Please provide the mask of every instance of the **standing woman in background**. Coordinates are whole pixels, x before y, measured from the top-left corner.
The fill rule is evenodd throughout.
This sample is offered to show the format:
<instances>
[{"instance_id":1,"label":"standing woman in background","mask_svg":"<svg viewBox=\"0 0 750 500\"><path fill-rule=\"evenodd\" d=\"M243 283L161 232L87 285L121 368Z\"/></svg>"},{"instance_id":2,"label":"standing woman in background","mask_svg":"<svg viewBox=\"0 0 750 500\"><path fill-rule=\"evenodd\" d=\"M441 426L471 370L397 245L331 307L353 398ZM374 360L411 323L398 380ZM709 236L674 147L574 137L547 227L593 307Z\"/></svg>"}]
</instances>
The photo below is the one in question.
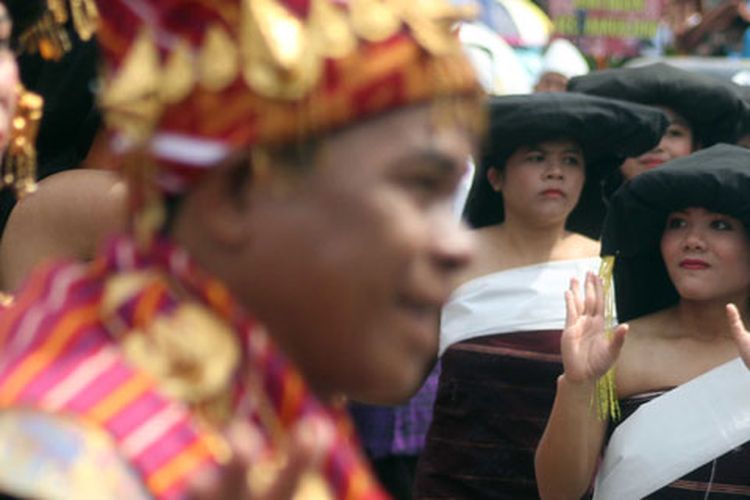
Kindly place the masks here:
<instances>
[{"instance_id":1,"label":"standing woman in background","mask_svg":"<svg viewBox=\"0 0 750 500\"><path fill-rule=\"evenodd\" d=\"M599 277L587 276L583 293L574 281L566 293L567 319L562 341L564 373L559 377L554 405L536 455L536 468L540 494L545 499L577 499L587 492L596 472L595 500L745 498L750 495L748 464L750 455L750 370L750 335L743 325L749 320L750 280L750 213L746 194L750 191L750 151L736 146L718 145L636 177L616 192L611 201L602 241L603 255L615 255L614 278L618 318L629 323L615 329L611 342L605 334L604 305L607 301ZM615 392L621 406L621 417L608 423L590 405L598 378L615 367Z\"/></svg>"},{"instance_id":2,"label":"standing woman in background","mask_svg":"<svg viewBox=\"0 0 750 500\"><path fill-rule=\"evenodd\" d=\"M598 228L590 223L594 219L578 201L583 190L598 190L600 176L627 156L635 156L655 146L668 123L658 110L634 104L577 94L561 93L493 98L490 102L490 128L479 171L467 205L467 221L476 228L477 258L456 284L461 284L443 310L441 324L442 371L432 423L418 467L415 498L493 498L528 499L537 497L532 458L554 395L554 381L561 371L559 337L565 320L562 296L571 275L580 276L599 267L599 243L574 231L586 229L591 236L598 237Z\"/></svg>"},{"instance_id":3,"label":"standing woman in background","mask_svg":"<svg viewBox=\"0 0 750 500\"><path fill-rule=\"evenodd\" d=\"M741 96L735 88L713 78L676 68L663 62L640 67L603 70L572 78L567 86L569 91L622 100L657 107L667 114L670 124L657 146L638 156L629 158L605 180L605 192L610 195L624 181L673 159L679 158L721 142L733 143L740 131L738 126L745 110Z\"/></svg>"}]
</instances>

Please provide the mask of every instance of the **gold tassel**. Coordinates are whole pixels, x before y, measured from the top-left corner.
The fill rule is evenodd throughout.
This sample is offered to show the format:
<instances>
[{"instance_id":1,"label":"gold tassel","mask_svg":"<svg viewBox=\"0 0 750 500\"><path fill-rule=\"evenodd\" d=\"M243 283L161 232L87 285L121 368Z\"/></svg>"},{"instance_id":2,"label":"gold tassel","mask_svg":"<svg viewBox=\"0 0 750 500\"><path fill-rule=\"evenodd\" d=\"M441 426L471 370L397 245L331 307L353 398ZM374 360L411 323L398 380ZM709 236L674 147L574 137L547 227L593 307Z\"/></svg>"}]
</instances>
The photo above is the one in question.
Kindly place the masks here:
<instances>
[{"instance_id":1,"label":"gold tassel","mask_svg":"<svg viewBox=\"0 0 750 500\"><path fill-rule=\"evenodd\" d=\"M17 105L15 115L11 121L10 139L7 152L2 167L2 181L3 187L12 187L19 199L36 190L36 152L35 145L43 110L43 99L38 95L21 88L19 92L20 96Z\"/></svg>"},{"instance_id":2,"label":"gold tassel","mask_svg":"<svg viewBox=\"0 0 750 500\"><path fill-rule=\"evenodd\" d=\"M123 160L122 172L128 183L130 221L130 231L140 249L148 249L151 245L166 221L166 211L163 197L156 184L158 167L155 161L147 151L142 144L126 154Z\"/></svg>"},{"instance_id":3,"label":"gold tassel","mask_svg":"<svg viewBox=\"0 0 750 500\"><path fill-rule=\"evenodd\" d=\"M597 382L594 397L594 403L597 409L597 415L600 420L610 419L617 422L620 418L621 414L616 388L614 367L611 367ZM613 275L615 256L604 256L599 271L599 277L601 278L604 292L604 304L605 334L611 341L615 325L616 319L615 317Z\"/></svg>"}]
</instances>

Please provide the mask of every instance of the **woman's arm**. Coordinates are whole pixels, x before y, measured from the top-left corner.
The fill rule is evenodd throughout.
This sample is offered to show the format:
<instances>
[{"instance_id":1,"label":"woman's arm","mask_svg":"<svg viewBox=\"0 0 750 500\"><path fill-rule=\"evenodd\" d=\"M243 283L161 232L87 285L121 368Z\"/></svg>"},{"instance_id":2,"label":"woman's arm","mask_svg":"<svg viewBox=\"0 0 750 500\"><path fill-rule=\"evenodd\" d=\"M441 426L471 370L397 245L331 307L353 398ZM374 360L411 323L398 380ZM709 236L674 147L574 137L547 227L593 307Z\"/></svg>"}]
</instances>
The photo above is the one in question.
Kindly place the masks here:
<instances>
[{"instance_id":1,"label":"woman's arm","mask_svg":"<svg viewBox=\"0 0 750 500\"><path fill-rule=\"evenodd\" d=\"M613 366L622 347L627 329L627 325L620 325L615 331L611 341L604 336L604 302L601 280L590 273L586 279L584 299L579 296L577 283L573 280L570 290L566 292L567 318L561 341L564 372L558 380L556 398L544 433L536 453L536 478L541 497L545 499L578 499L586 493L594 473L604 438L606 423L598 419L592 400L597 380Z\"/></svg>"},{"instance_id":2,"label":"woman's arm","mask_svg":"<svg viewBox=\"0 0 750 500\"><path fill-rule=\"evenodd\" d=\"M570 382L564 374L558 378L556 398L543 436L537 449L535 462L537 482L541 499L580 499L588 489L595 470L605 434L606 423L597 418L592 401L595 383L591 382Z\"/></svg>"}]
</instances>

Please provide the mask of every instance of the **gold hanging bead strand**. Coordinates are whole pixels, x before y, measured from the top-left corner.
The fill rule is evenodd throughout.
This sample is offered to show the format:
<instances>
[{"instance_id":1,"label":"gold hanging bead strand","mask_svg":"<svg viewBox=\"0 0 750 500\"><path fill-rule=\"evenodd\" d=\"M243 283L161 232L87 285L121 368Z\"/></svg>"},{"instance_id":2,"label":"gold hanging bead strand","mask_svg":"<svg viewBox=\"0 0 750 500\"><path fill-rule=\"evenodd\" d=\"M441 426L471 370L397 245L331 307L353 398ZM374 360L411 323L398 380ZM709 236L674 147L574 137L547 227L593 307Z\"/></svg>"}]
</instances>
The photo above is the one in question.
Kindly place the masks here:
<instances>
[{"instance_id":1,"label":"gold hanging bead strand","mask_svg":"<svg viewBox=\"0 0 750 500\"><path fill-rule=\"evenodd\" d=\"M131 203L134 203L130 222L132 233L139 248L144 250L151 247L156 236L166 220L166 211L163 198L156 185L158 168L153 157L144 148L139 146L139 148L129 153L125 161L125 174L128 179L131 198Z\"/></svg>"},{"instance_id":2,"label":"gold hanging bead strand","mask_svg":"<svg viewBox=\"0 0 750 500\"><path fill-rule=\"evenodd\" d=\"M25 90L22 95L19 103L27 117L26 122L26 128L24 132L26 139L26 153L21 159L20 165L21 169L20 176L17 180L17 187L16 191L19 198L36 191L37 187L36 181L37 167L37 163L36 142L43 114L43 109L44 99L39 95Z\"/></svg>"},{"instance_id":3,"label":"gold hanging bead strand","mask_svg":"<svg viewBox=\"0 0 750 500\"><path fill-rule=\"evenodd\" d=\"M87 41L92 38L96 31L99 20L99 12L94 0L70 0L71 6L71 12L75 30L83 41Z\"/></svg>"},{"instance_id":4,"label":"gold hanging bead strand","mask_svg":"<svg viewBox=\"0 0 750 500\"><path fill-rule=\"evenodd\" d=\"M179 39L172 51L162 71L160 93L161 99L164 103L173 104L180 102L189 95L193 88L195 83L195 73L192 53L190 43L183 39Z\"/></svg>"},{"instance_id":5,"label":"gold hanging bead strand","mask_svg":"<svg viewBox=\"0 0 750 500\"><path fill-rule=\"evenodd\" d=\"M43 99L37 94L21 89L15 115L11 122L11 138L3 167L3 184L14 189L19 199L36 190L36 152L35 145L43 110Z\"/></svg>"},{"instance_id":6,"label":"gold hanging bead strand","mask_svg":"<svg viewBox=\"0 0 750 500\"><path fill-rule=\"evenodd\" d=\"M393 36L401 29L402 21L400 14L396 8L396 3L390 0L352 0L349 2L350 8L351 23L357 35L366 40L373 42L377 42L382 41Z\"/></svg>"},{"instance_id":7,"label":"gold hanging bead strand","mask_svg":"<svg viewBox=\"0 0 750 500\"><path fill-rule=\"evenodd\" d=\"M207 30L198 59L199 78L201 85L210 91L215 92L222 91L234 82L239 74L239 54L234 42L226 31L217 24L213 24Z\"/></svg>"},{"instance_id":8,"label":"gold hanging bead strand","mask_svg":"<svg viewBox=\"0 0 750 500\"><path fill-rule=\"evenodd\" d=\"M348 21L346 14L327 0L311 0L309 27L311 36L314 37L313 42L317 50L321 55L332 58L342 58L354 52L357 46L357 39Z\"/></svg>"},{"instance_id":9,"label":"gold hanging bead strand","mask_svg":"<svg viewBox=\"0 0 750 500\"><path fill-rule=\"evenodd\" d=\"M311 90L319 80L322 71L323 61L310 42L308 27L288 9L274 0L243 0L240 27L240 43L244 78L249 87L265 97L294 100L301 98Z\"/></svg>"}]
</instances>

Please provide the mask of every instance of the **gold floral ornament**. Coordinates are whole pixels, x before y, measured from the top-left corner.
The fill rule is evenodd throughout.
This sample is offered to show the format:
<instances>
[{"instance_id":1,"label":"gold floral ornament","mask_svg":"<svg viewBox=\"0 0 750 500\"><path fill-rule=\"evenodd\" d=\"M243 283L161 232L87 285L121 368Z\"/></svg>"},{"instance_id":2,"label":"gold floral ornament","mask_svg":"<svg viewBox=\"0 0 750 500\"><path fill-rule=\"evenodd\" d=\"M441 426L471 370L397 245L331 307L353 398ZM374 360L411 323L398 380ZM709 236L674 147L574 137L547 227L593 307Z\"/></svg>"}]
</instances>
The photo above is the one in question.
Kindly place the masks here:
<instances>
[{"instance_id":1,"label":"gold floral ornament","mask_svg":"<svg viewBox=\"0 0 750 500\"><path fill-rule=\"evenodd\" d=\"M84 41L90 40L96 31L99 20L99 13L94 0L47 0L47 10L43 15L41 19L19 36L19 44L26 51L32 53L38 53L44 58L50 60L58 60L72 48L72 43L65 27L66 23L72 18L73 26L79 37Z\"/></svg>"},{"instance_id":2,"label":"gold floral ornament","mask_svg":"<svg viewBox=\"0 0 750 500\"><path fill-rule=\"evenodd\" d=\"M3 187L11 187L19 198L36 191L36 152L35 145L43 110L43 99L38 95L19 87L19 96L15 114L11 121L10 140L0 171Z\"/></svg>"},{"instance_id":3,"label":"gold floral ornament","mask_svg":"<svg viewBox=\"0 0 750 500\"><path fill-rule=\"evenodd\" d=\"M154 378L160 391L170 397L186 403L199 415L212 424L225 424L231 414L230 386L231 380L240 364L241 351L239 341L230 326L212 311L195 301L183 301L172 311L158 312L141 326L125 331L122 323L118 323L117 309L135 297L148 293L148 289L158 288L163 283L157 275L149 273L131 273L111 278L107 283L102 304L105 323L120 336L121 345L125 356L132 365Z\"/></svg>"}]
</instances>

